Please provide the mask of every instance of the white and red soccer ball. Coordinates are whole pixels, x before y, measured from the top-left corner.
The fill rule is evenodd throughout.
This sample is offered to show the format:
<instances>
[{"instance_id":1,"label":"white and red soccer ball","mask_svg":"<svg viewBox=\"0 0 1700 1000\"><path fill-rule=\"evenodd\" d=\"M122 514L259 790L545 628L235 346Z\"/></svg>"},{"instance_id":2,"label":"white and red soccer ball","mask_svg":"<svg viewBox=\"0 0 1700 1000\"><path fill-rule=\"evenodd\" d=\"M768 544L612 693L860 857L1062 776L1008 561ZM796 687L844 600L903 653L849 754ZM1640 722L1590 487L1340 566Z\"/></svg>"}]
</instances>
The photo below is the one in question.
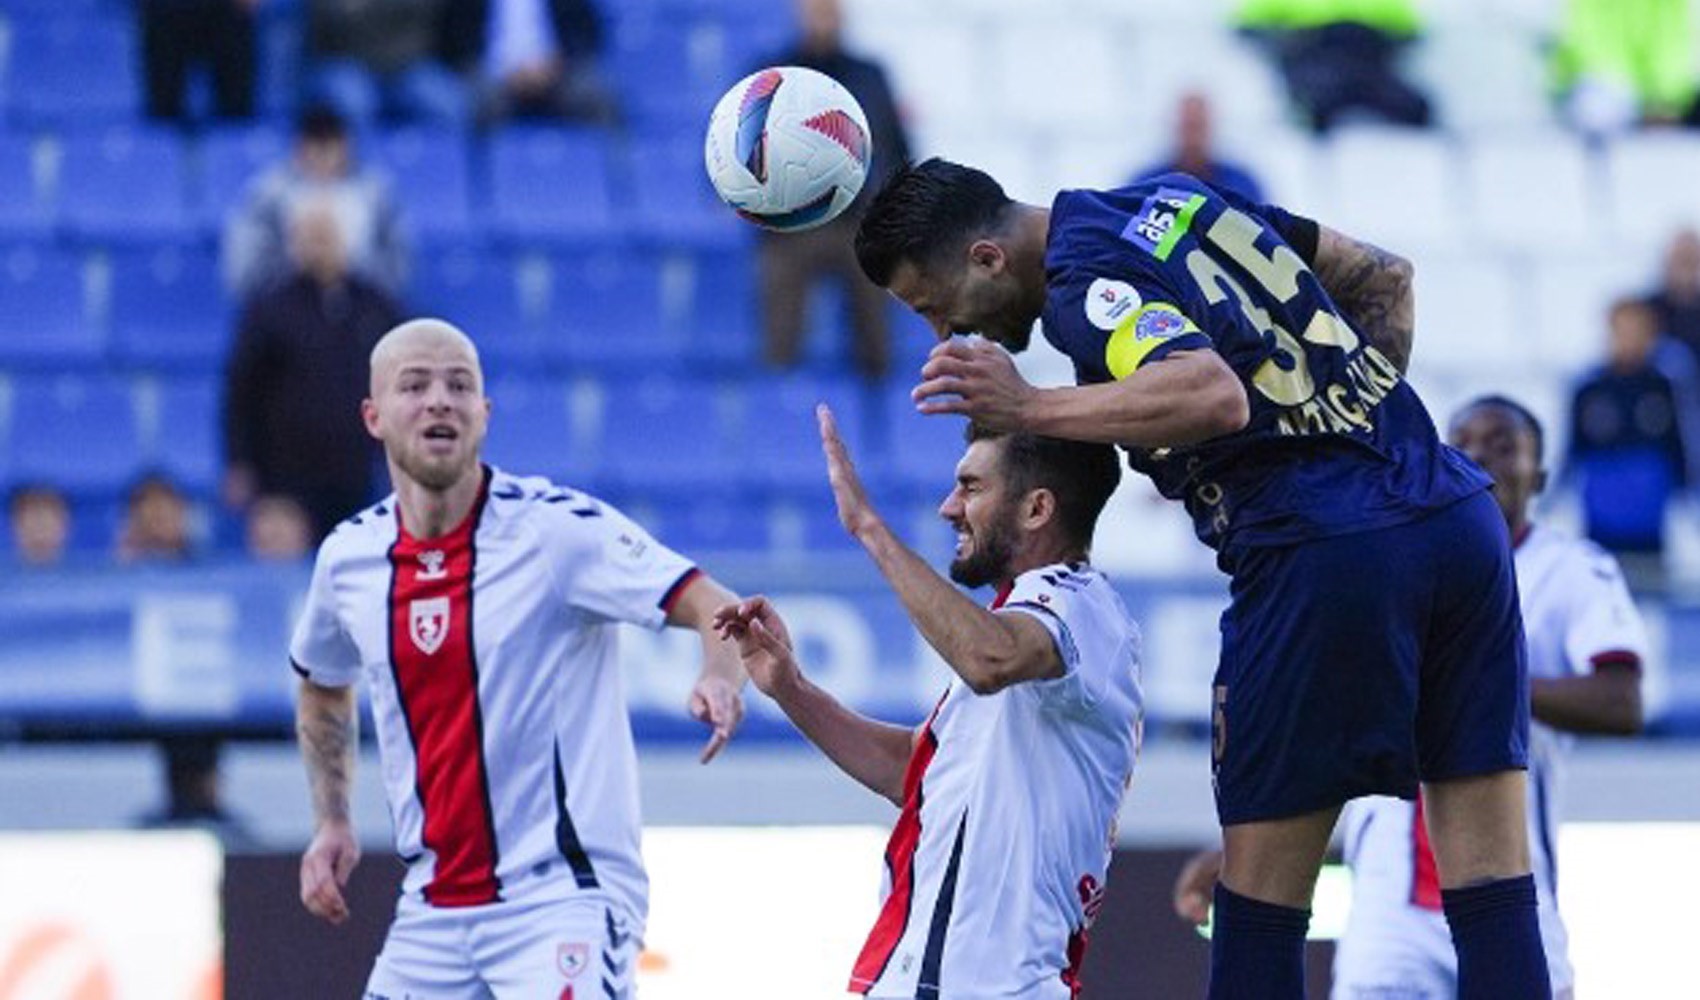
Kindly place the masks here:
<instances>
[{"instance_id":1,"label":"white and red soccer ball","mask_svg":"<svg viewBox=\"0 0 1700 1000\"><path fill-rule=\"evenodd\" d=\"M864 184L873 148L864 111L844 87L822 73L805 68L784 66L758 70L729 89L713 110L705 142L705 159L708 175L720 197L742 217L768 229L785 232L805 230L828 222L850 205Z\"/></svg>"}]
</instances>

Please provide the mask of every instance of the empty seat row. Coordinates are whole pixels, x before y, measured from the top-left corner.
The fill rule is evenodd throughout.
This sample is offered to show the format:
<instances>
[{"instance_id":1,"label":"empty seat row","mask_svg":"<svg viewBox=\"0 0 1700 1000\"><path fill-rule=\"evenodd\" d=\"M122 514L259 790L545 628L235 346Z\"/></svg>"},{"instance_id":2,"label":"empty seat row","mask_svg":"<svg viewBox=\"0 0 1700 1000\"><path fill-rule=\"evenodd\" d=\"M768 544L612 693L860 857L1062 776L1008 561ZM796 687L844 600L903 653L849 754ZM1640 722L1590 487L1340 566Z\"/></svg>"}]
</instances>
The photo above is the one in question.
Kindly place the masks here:
<instances>
[{"instance_id":1,"label":"empty seat row","mask_svg":"<svg viewBox=\"0 0 1700 1000\"><path fill-rule=\"evenodd\" d=\"M960 418L924 418L914 412L907 383L876 387L852 379L760 376L719 382L664 377L596 383L505 376L488 389L496 408L488 444L489 458L520 473L549 475L596 492L697 497L783 494L828 498L815 414L817 402L832 405L845 439L860 460L870 481L899 495L942 498L963 445ZM211 492L221 471L220 384L213 378L44 373L0 378L0 483L49 482L77 494L111 494L148 469L164 469L196 492Z\"/></svg>"},{"instance_id":2,"label":"empty seat row","mask_svg":"<svg viewBox=\"0 0 1700 1000\"><path fill-rule=\"evenodd\" d=\"M749 228L717 202L702 170L700 142L647 134L627 142L606 131L587 128L514 127L477 142L457 132L405 128L367 136L361 152L389 179L415 236L423 243L478 243L489 237L509 242L602 243L635 239L670 244L734 245L749 238ZM0 238L40 237L57 232L74 241L125 244L209 239L255 177L289 157L290 136L274 125L217 129L196 142L163 127L133 125L74 129L48 140L14 130L0 136Z\"/></svg>"}]
</instances>

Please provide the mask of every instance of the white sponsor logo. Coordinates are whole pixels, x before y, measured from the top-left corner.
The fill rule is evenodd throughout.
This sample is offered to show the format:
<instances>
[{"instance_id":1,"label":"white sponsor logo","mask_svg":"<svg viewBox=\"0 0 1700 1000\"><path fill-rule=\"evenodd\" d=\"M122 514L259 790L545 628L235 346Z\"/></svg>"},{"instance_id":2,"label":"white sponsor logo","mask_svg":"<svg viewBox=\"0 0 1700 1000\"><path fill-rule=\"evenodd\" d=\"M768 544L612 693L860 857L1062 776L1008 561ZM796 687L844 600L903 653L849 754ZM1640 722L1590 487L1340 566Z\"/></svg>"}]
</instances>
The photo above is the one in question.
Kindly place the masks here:
<instances>
[{"instance_id":1,"label":"white sponsor logo","mask_svg":"<svg viewBox=\"0 0 1700 1000\"><path fill-rule=\"evenodd\" d=\"M447 597L413 600L410 605L410 636L415 646L426 655L432 655L440 648L448 634L450 618L450 603Z\"/></svg>"},{"instance_id":2,"label":"white sponsor logo","mask_svg":"<svg viewBox=\"0 0 1700 1000\"><path fill-rule=\"evenodd\" d=\"M1124 282L1103 278L1095 278L1089 286L1084 301L1086 316L1093 326L1106 331L1113 331L1121 321L1142 305L1142 299L1138 292L1130 285Z\"/></svg>"},{"instance_id":3,"label":"white sponsor logo","mask_svg":"<svg viewBox=\"0 0 1700 1000\"><path fill-rule=\"evenodd\" d=\"M440 579L446 576L444 551L439 550L430 550L419 553L417 557L421 567L416 577L421 580L427 580Z\"/></svg>"}]
</instances>

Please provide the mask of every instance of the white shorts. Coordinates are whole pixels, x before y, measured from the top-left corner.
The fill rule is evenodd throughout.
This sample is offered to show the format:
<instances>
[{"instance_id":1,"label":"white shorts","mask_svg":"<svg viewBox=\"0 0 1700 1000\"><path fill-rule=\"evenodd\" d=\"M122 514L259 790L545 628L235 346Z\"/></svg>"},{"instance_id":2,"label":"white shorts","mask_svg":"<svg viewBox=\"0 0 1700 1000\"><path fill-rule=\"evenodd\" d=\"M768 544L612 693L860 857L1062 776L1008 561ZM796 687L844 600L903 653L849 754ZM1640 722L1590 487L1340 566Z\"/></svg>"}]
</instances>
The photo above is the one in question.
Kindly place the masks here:
<instances>
[{"instance_id":1,"label":"white shorts","mask_svg":"<svg viewBox=\"0 0 1700 1000\"><path fill-rule=\"evenodd\" d=\"M628 1000L635 994L636 966L641 943L625 910L599 895L538 902L502 902L473 907L437 908L404 896L363 994L367 1000Z\"/></svg>"}]
</instances>

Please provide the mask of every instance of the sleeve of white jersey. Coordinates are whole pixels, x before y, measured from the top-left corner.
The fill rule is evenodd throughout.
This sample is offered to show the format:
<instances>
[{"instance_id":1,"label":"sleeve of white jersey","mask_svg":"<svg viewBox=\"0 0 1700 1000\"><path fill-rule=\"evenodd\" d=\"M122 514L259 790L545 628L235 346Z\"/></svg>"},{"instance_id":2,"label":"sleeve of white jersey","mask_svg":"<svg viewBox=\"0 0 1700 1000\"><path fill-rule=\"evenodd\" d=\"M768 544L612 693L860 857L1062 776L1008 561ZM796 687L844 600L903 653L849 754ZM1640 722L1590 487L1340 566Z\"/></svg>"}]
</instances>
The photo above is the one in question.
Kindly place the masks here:
<instances>
[{"instance_id":1,"label":"sleeve of white jersey","mask_svg":"<svg viewBox=\"0 0 1700 1000\"><path fill-rule=\"evenodd\" d=\"M358 680L361 665L359 651L337 613L331 568L332 560L322 548L315 565L303 613L297 622L290 644L291 665L297 673L318 685L330 687L348 686Z\"/></svg>"},{"instance_id":2,"label":"sleeve of white jersey","mask_svg":"<svg viewBox=\"0 0 1700 1000\"><path fill-rule=\"evenodd\" d=\"M1085 712L1093 709L1105 695L1113 670L1132 670L1138 642L1127 619L1116 612L1114 604L1093 598L1091 579L1059 565L1025 573L1018 578L998 613L1029 615L1044 624L1054 641L1065 672L1061 677L1031 682L1031 688L1040 698L1064 710Z\"/></svg>"},{"instance_id":3,"label":"sleeve of white jersey","mask_svg":"<svg viewBox=\"0 0 1700 1000\"><path fill-rule=\"evenodd\" d=\"M691 561L663 545L633 521L605 503L595 503L596 516L563 515L553 523L556 576L562 590L562 599L569 605L603 620L626 622L654 629L662 627L674 601L699 572Z\"/></svg>"},{"instance_id":4,"label":"sleeve of white jersey","mask_svg":"<svg viewBox=\"0 0 1700 1000\"><path fill-rule=\"evenodd\" d=\"M1572 673L1589 673L1597 663L1632 658L1638 663L1644 662L1647 654L1647 638L1643 621L1634 603L1617 562L1609 554L1588 545L1572 562L1572 585L1566 588L1569 607L1564 638L1566 661Z\"/></svg>"}]
</instances>

